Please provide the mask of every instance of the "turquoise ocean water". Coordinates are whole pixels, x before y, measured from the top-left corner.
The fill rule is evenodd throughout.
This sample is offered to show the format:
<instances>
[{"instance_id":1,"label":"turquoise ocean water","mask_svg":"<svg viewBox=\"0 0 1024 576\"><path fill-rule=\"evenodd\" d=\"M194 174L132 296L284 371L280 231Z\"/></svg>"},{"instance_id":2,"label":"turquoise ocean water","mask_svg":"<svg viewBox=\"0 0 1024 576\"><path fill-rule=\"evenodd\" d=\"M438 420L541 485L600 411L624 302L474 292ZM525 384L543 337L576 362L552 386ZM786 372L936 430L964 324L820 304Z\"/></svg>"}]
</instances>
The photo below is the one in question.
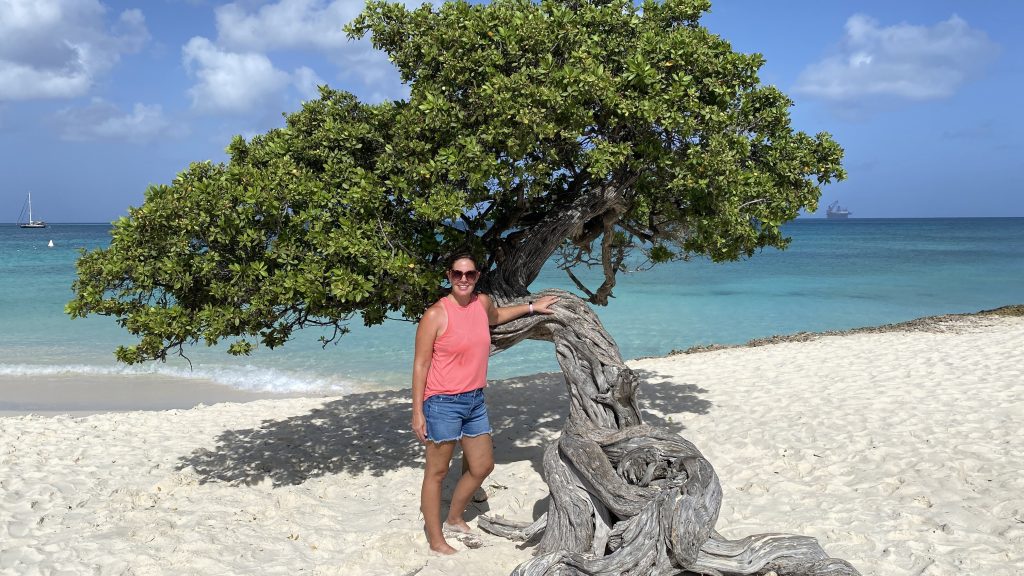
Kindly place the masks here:
<instances>
[{"instance_id":1,"label":"turquoise ocean water","mask_svg":"<svg viewBox=\"0 0 1024 576\"><path fill-rule=\"evenodd\" d=\"M884 324L929 315L975 311L1024 302L1024 218L985 218L977 219L852 219L844 222L801 218L785 228L794 241L787 251L766 250L749 260L717 265L703 260L668 264L650 271L621 276L611 305L596 310L627 359L662 354L696 345L740 343L763 336ZM130 368L116 363L112 353L117 344L131 342L110 318L70 319L64 315L79 249L106 246L110 227L106 225L55 224L41 231L0 224L0 376L136 374L157 373L174 377L210 379L239 389L286 392L312 391L337 393L378 388L398 388L408 386L414 325L400 321L368 329L354 323L352 332L324 350L316 341L319 333L307 331L279 350L258 350L248 358L232 358L218 349L197 348L190 352L192 368L182 359ZM492 358L491 379L558 370L550 344L528 342ZM564 274L552 268L545 271L532 288L571 288Z\"/></svg>"}]
</instances>

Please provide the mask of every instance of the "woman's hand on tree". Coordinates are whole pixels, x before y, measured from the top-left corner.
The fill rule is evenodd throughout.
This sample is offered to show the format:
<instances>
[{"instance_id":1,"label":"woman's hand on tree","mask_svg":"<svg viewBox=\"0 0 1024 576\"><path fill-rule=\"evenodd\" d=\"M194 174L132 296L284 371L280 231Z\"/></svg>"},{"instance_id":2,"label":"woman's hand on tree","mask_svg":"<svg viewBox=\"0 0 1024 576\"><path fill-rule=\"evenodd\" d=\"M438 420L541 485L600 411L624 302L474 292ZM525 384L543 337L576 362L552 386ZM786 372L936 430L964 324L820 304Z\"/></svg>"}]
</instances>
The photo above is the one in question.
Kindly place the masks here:
<instances>
[{"instance_id":1,"label":"woman's hand on tree","mask_svg":"<svg viewBox=\"0 0 1024 576\"><path fill-rule=\"evenodd\" d=\"M532 306L533 312L539 314L553 314L554 312L550 307L558 301L558 297L551 295L545 295L533 301Z\"/></svg>"}]
</instances>

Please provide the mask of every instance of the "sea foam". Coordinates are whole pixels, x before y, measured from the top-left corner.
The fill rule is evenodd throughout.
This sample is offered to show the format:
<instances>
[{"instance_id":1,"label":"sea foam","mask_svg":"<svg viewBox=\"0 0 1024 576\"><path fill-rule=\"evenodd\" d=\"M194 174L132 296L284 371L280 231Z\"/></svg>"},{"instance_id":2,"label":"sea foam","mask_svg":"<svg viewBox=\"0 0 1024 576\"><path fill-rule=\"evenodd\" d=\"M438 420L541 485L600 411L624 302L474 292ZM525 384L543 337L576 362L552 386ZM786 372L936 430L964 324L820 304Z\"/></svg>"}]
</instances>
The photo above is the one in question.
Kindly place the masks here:
<instances>
[{"instance_id":1,"label":"sea foam","mask_svg":"<svg viewBox=\"0 0 1024 576\"><path fill-rule=\"evenodd\" d=\"M206 367L191 370L187 368L153 364L142 366L110 365L106 366L78 364L54 365L0 364L0 377L99 376L131 377L152 375L173 378L205 380L247 391L277 393L321 393L343 395L367 387L357 382L341 378L292 372L256 366Z\"/></svg>"}]
</instances>

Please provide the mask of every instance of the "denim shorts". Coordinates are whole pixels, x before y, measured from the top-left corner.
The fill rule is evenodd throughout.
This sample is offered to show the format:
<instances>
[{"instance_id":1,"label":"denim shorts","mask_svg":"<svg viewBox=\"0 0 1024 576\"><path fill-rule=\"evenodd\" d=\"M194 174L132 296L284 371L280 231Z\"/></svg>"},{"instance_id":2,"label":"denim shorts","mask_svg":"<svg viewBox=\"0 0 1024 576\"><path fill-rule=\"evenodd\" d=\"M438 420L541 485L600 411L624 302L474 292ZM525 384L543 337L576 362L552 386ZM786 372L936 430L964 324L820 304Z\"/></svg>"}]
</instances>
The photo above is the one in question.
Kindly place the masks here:
<instances>
[{"instance_id":1,"label":"denim shorts","mask_svg":"<svg viewBox=\"0 0 1024 576\"><path fill-rule=\"evenodd\" d=\"M491 429L483 388L455 395L438 394L427 398L424 403L424 411L428 440L437 443L459 440L464 436L473 437L492 433Z\"/></svg>"}]
</instances>

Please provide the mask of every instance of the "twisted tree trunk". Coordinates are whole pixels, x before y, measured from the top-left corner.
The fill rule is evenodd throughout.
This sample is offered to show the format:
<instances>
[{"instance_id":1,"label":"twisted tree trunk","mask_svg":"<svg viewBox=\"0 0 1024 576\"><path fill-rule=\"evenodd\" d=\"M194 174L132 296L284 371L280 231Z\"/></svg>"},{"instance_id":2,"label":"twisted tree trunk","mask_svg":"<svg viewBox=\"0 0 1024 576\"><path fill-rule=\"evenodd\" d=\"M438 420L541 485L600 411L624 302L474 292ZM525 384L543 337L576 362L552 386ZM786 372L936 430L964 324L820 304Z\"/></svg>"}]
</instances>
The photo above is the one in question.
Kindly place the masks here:
<instances>
[{"instance_id":1,"label":"twisted tree trunk","mask_svg":"<svg viewBox=\"0 0 1024 576\"><path fill-rule=\"evenodd\" d=\"M829 558L812 538L775 534L753 536L735 541L725 540L714 530L721 502L721 486L713 468L692 443L671 432L645 425L636 402L637 375L623 363L617 347L587 303L566 292L551 290L560 298L553 315L527 317L495 328L491 339L496 349L505 349L525 339L553 341L570 396L569 417L559 440L546 450L543 465L551 497L548 513L532 525L511 523L499 518L481 517L482 529L514 539L529 540L543 533L534 558L519 566L513 574L527 576L562 574L623 575L710 574L714 575L769 574L800 576L857 575L857 571L845 561ZM526 299L507 296L516 290L493 290L500 306L521 303Z\"/></svg>"}]
</instances>

